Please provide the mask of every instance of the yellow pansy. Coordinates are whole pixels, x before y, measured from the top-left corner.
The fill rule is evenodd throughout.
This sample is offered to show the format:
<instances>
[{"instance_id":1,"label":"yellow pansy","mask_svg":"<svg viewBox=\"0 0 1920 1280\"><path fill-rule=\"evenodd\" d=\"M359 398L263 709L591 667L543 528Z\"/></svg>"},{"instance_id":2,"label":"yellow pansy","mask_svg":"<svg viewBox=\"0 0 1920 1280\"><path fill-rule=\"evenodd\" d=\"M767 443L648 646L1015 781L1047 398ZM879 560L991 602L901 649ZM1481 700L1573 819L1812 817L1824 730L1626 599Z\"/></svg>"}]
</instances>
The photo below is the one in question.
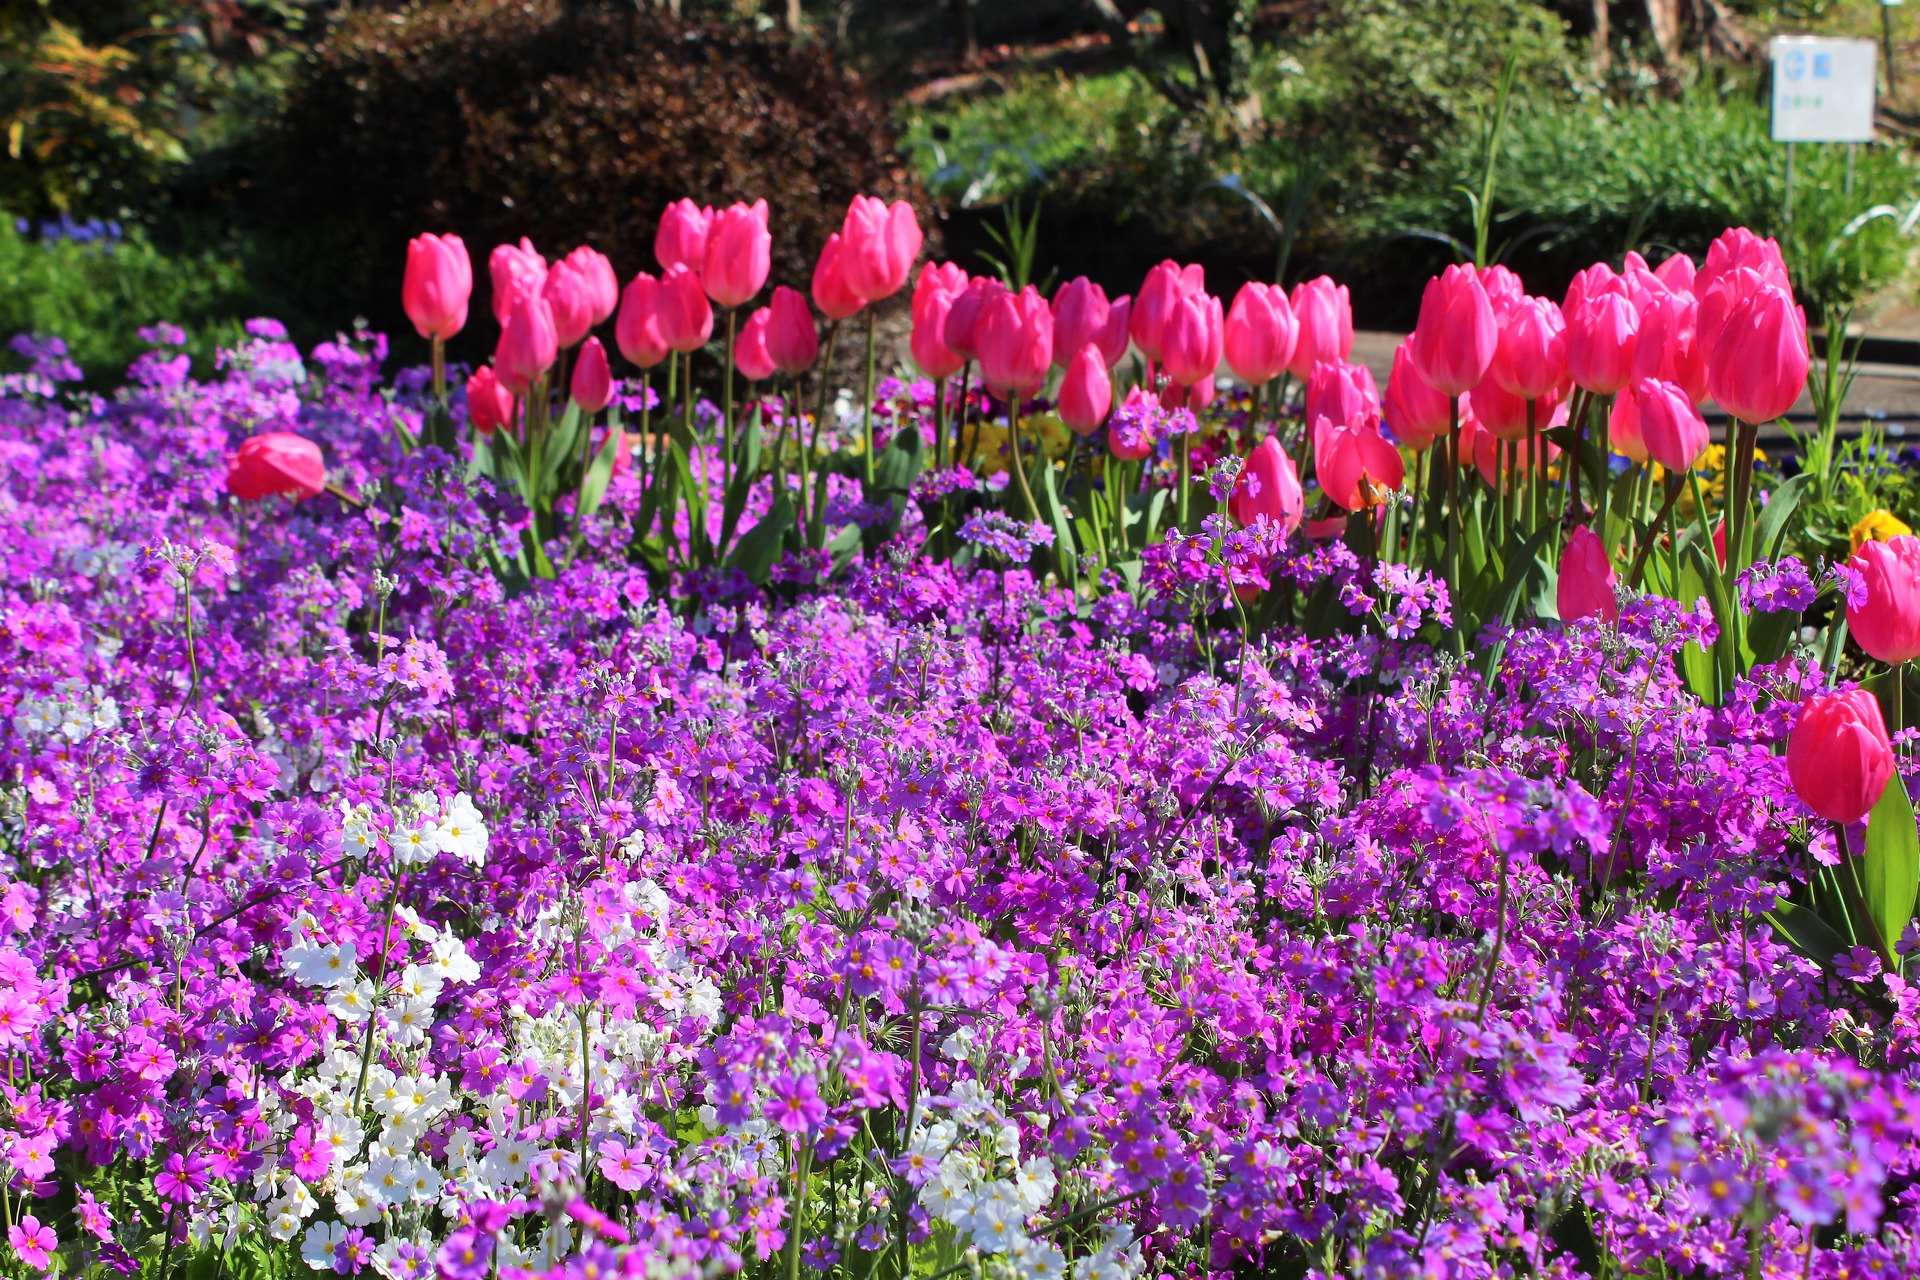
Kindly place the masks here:
<instances>
[{"instance_id":1,"label":"yellow pansy","mask_svg":"<svg viewBox=\"0 0 1920 1280\"><path fill-rule=\"evenodd\" d=\"M1850 531L1851 548L1856 553L1867 541L1887 541L1894 537L1912 534L1912 529L1886 509L1878 509L1869 513L1853 526Z\"/></svg>"}]
</instances>

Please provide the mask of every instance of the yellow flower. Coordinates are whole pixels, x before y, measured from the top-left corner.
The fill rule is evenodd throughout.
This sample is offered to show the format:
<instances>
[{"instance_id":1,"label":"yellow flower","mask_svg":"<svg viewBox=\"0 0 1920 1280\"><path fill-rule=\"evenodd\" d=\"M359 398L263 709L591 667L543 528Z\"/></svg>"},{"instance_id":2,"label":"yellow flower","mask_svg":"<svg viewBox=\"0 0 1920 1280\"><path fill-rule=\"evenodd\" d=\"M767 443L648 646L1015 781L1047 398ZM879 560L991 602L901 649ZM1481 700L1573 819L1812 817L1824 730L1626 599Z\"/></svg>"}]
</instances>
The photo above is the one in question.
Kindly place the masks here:
<instances>
[{"instance_id":1,"label":"yellow flower","mask_svg":"<svg viewBox=\"0 0 1920 1280\"><path fill-rule=\"evenodd\" d=\"M1049 458L1057 461L1066 457L1073 437L1071 432L1057 415L1049 412L1032 415L1022 420L1023 437L1031 449L1031 442L1037 440Z\"/></svg>"},{"instance_id":2,"label":"yellow flower","mask_svg":"<svg viewBox=\"0 0 1920 1280\"><path fill-rule=\"evenodd\" d=\"M1869 513L1853 526L1850 533L1852 551L1857 553L1865 542L1872 541L1886 541L1896 536L1910 535L1913 531L1910 527L1885 509L1878 509Z\"/></svg>"}]
</instances>

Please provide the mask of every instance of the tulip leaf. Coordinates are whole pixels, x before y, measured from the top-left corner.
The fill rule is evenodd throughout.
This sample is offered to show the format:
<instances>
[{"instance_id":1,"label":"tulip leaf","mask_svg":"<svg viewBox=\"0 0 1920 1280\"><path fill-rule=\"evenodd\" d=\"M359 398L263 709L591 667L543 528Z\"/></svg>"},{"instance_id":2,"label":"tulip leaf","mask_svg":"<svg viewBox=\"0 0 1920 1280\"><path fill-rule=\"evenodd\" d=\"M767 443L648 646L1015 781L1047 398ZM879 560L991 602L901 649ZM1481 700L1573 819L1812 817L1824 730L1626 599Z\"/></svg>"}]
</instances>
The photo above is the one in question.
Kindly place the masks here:
<instances>
[{"instance_id":1,"label":"tulip leaf","mask_svg":"<svg viewBox=\"0 0 1920 1280\"><path fill-rule=\"evenodd\" d=\"M1767 500L1754 527L1754 554L1759 559L1771 561L1776 558L1786 535L1789 521L1812 477L1804 473L1790 478L1770 491Z\"/></svg>"},{"instance_id":2,"label":"tulip leaf","mask_svg":"<svg viewBox=\"0 0 1920 1280\"><path fill-rule=\"evenodd\" d=\"M846 567L861 548L863 531L858 524L850 524L840 529L824 548L831 556L830 577L836 575Z\"/></svg>"},{"instance_id":3,"label":"tulip leaf","mask_svg":"<svg viewBox=\"0 0 1920 1280\"><path fill-rule=\"evenodd\" d=\"M582 480L576 510L576 523L583 523L595 514L602 502L610 482L623 432L616 426L608 435Z\"/></svg>"},{"instance_id":4,"label":"tulip leaf","mask_svg":"<svg viewBox=\"0 0 1920 1280\"><path fill-rule=\"evenodd\" d=\"M540 482L542 495L550 495L556 492L556 481L563 468L575 452L583 425L583 415L577 402L569 401L559 420L549 427L546 438L542 443L543 449Z\"/></svg>"},{"instance_id":5,"label":"tulip leaf","mask_svg":"<svg viewBox=\"0 0 1920 1280\"><path fill-rule=\"evenodd\" d=\"M1847 948L1847 941L1837 932L1813 909L1785 899L1763 916L1797 953L1829 970L1836 955Z\"/></svg>"},{"instance_id":6,"label":"tulip leaf","mask_svg":"<svg viewBox=\"0 0 1920 1280\"><path fill-rule=\"evenodd\" d=\"M1551 584L1556 571L1538 555L1556 531L1552 525L1536 530L1514 553L1502 581L1489 603L1489 609L1481 623L1497 620L1508 627L1512 624L1522 598L1524 584L1538 573L1544 573ZM1504 637L1488 648L1483 659L1482 675L1488 678L1499 668L1506 642ZM1548 598L1553 594L1549 585Z\"/></svg>"},{"instance_id":7,"label":"tulip leaf","mask_svg":"<svg viewBox=\"0 0 1920 1280\"><path fill-rule=\"evenodd\" d=\"M744 534L727 559L728 565L739 570L757 586L763 585L780 553L786 533L793 523L794 513L788 494L781 493L774 500L766 515Z\"/></svg>"},{"instance_id":8,"label":"tulip leaf","mask_svg":"<svg viewBox=\"0 0 1920 1280\"><path fill-rule=\"evenodd\" d=\"M1915 814L1897 769L1869 816L1862 866L1862 889L1870 917L1884 945L1882 961L1891 961L1890 951L1897 945L1914 913L1916 891L1920 889L1920 831L1916 830Z\"/></svg>"},{"instance_id":9,"label":"tulip leaf","mask_svg":"<svg viewBox=\"0 0 1920 1280\"><path fill-rule=\"evenodd\" d=\"M1678 665L1684 682L1689 690L1704 701L1713 702L1716 689L1714 657L1697 643L1689 641L1682 648L1678 657ZM1705 575L1701 572L1696 556L1681 557L1676 599L1684 608L1689 606L1706 594Z\"/></svg>"},{"instance_id":10,"label":"tulip leaf","mask_svg":"<svg viewBox=\"0 0 1920 1280\"><path fill-rule=\"evenodd\" d=\"M724 549L730 545L739 520L744 511L753 483L757 479L761 448L762 431L760 410L757 405L749 416L744 432L744 448L736 451L744 456L736 457L733 471L725 492L719 546Z\"/></svg>"},{"instance_id":11,"label":"tulip leaf","mask_svg":"<svg viewBox=\"0 0 1920 1280\"><path fill-rule=\"evenodd\" d=\"M1054 559L1066 586L1071 591L1077 587L1077 570L1078 554L1070 517L1056 490L1053 465L1043 455L1035 473L1042 515L1049 520L1055 533Z\"/></svg>"}]
</instances>

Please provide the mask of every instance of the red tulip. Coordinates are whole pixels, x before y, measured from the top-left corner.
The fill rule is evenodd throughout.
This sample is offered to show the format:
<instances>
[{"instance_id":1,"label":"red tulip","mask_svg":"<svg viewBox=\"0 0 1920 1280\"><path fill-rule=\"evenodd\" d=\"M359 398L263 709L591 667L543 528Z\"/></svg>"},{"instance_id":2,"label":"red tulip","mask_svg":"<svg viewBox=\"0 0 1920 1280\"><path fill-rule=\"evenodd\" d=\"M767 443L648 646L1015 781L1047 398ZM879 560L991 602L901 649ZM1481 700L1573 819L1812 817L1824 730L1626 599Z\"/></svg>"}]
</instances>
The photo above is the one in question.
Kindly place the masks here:
<instances>
[{"instance_id":1,"label":"red tulip","mask_svg":"<svg viewBox=\"0 0 1920 1280\"><path fill-rule=\"evenodd\" d=\"M1074 432L1083 437L1089 436L1105 422L1111 409L1112 387L1108 367L1097 344L1089 340L1068 363L1061 385L1056 406L1059 417Z\"/></svg>"},{"instance_id":2,"label":"red tulip","mask_svg":"<svg viewBox=\"0 0 1920 1280\"><path fill-rule=\"evenodd\" d=\"M1284 290L1279 286L1250 281L1239 290L1224 323L1223 352L1229 366L1241 380L1254 387L1262 386L1285 371L1297 345L1300 327Z\"/></svg>"},{"instance_id":3,"label":"red tulip","mask_svg":"<svg viewBox=\"0 0 1920 1280\"><path fill-rule=\"evenodd\" d=\"M659 282L650 274L641 271L628 285L622 297L615 325L616 344L623 355L631 362L644 369L651 368L664 360L670 348L659 330L657 310Z\"/></svg>"},{"instance_id":4,"label":"red tulip","mask_svg":"<svg viewBox=\"0 0 1920 1280\"><path fill-rule=\"evenodd\" d=\"M1616 622L1619 613L1614 565L1600 537L1583 525L1572 533L1560 560L1556 596L1557 610L1562 621L1568 623L1595 617L1609 623Z\"/></svg>"},{"instance_id":5,"label":"red tulip","mask_svg":"<svg viewBox=\"0 0 1920 1280\"><path fill-rule=\"evenodd\" d=\"M1294 466L1275 436L1266 436L1249 454L1228 500L1229 515L1240 525L1249 526L1262 519L1279 526L1289 535L1299 526L1304 510L1304 494Z\"/></svg>"},{"instance_id":6,"label":"red tulip","mask_svg":"<svg viewBox=\"0 0 1920 1280\"><path fill-rule=\"evenodd\" d=\"M915 362L930 379L941 380L959 373L967 359L947 345L944 337L946 325L956 296L966 288L964 273L960 273L960 289L953 289L951 274L938 273L930 263L922 272L915 289L911 310L910 350Z\"/></svg>"},{"instance_id":7,"label":"red tulip","mask_svg":"<svg viewBox=\"0 0 1920 1280\"><path fill-rule=\"evenodd\" d=\"M1698 305L1692 295L1682 292L1668 292L1650 297L1641 311L1632 364L1632 378L1649 377L1680 384L1696 404L1707 400L1707 368L1697 334Z\"/></svg>"},{"instance_id":8,"label":"red tulip","mask_svg":"<svg viewBox=\"0 0 1920 1280\"><path fill-rule=\"evenodd\" d=\"M1524 400L1541 400L1557 394L1568 378L1564 319L1559 308L1546 299L1523 297L1509 303L1500 319L1495 353L1487 375L1501 391Z\"/></svg>"},{"instance_id":9,"label":"red tulip","mask_svg":"<svg viewBox=\"0 0 1920 1280\"><path fill-rule=\"evenodd\" d=\"M764 286L770 270L771 237L768 227L768 203L762 198L750 206L738 202L712 217L700 274L709 297L720 306L737 307L751 300Z\"/></svg>"},{"instance_id":10,"label":"red tulip","mask_svg":"<svg viewBox=\"0 0 1920 1280\"><path fill-rule=\"evenodd\" d=\"M1290 306L1297 325L1296 342L1287 368L1297 378L1304 380L1309 377L1314 366L1322 361L1345 362L1350 355L1353 343L1353 323L1349 289L1337 284L1328 276L1323 275L1296 285L1290 295Z\"/></svg>"},{"instance_id":11,"label":"red tulip","mask_svg":"<svg viewBox=\"0 0 1920 1280\"><path fill-rule=\"evenodd\" d=\"M1088 343L1101 345L1103 358L1111 340L1110 327L1114 312L1103 288L1082 276L1064 284L1056 291L1051 304L1055 333L1055 356L1057 365L1064 367L1065 362L1075 359ZM1123 352L1126 339L1123 322L1120 341Z\"/></svg>"},{"instance_id":12,"label":"red tulip","mask_svg":"<svg viewBox=\"0 0 1920 1280\"><path fill-rule=\"evenodd\" d=\"M1211 378L1221 359L1223 340L1223 318L1220 300L1202 292L1196 291L1184 295L1175 301L1166 318L1161 337L1163 360L1167 374L1178 386L1189 387Z\"/></svg>"},{"instance_id":13,"label":"red tulip","mask_svg":"<svg viewBox=\"0 0 1920 1280\"><path fill-rule=\"evenodd\" d=\"M1369 490L1399 490L1404 479L1404 463L1397 449L1380 434L1375 418L1356 424L1334 424L1323 418L1314 420L1316 441L1315 468L1322 490L1334 504L1351 513L1377 504Z\"/></svg>"},{"instance_id":14,"label":"red tulip","mask_svg":"<svg viewBox=\"0 0 1920 1280\"><path fill-rule=\"evenodd\" d=\"M546 279L541 295L550 306L559 348L568 349L580 343L592 328L593 286L579 269L569 260L564 259L554 265Z\"/></svg>"},{"instance_id":15,"label":"red tulip","mask_svg":"<svg viewBox=\"0 0 1920 1280\"><path fill-rule=\"evenodd\" d=\"M767 350L776 367L790 376L796 376L812 366L819 353L819 338L806 298L796 290L786 286L778 286L772 297L766 340Z\"/></svg>"},{"instance_id":16,"label":"red tulip","mask_svg":"<svg viewBox=\"0 0 1920 1280\"><path fill-rule=\"evenodd\" d=\"M714 216L712 209L698 205L690 199L684 198L670 203L662 216L655 238L655 255L663 273L677 265L684 266L697 273L704 266L708 239Z\"/></svg>"},{"instance_id":17,"label":"red tulip","mask_svg":"<svg viewBox=\"0 0 1920 1280\"><path fill-rule=\"evenodd\" d=\"M254 436L244 440L230 463L225 485L235 497L245 501L253 501L282 494L294 500L315 496L324 490L326 482L325 468L319 447L311 441L292 433L273 432Z\"/></svg>"},{"instance_id":18,"label":"red tulip","mask_svg":"<svg viewBox=\"0 0 1920 1280\"><path fill-rule=\"evenodd\" d=\"M734 349L734 368L751 383L771 377L777 367L768 349L767 337L771 316L770 307L762 307L752 312L736 337Z\"/></svg>"},{"instance_id":19,"label":"red tulip","mask_svg":"<svg viewBox=\"0 0 1920 1280\"><path fill-rule=\"evenodd\" d=\"M1893 666L1920 658L1920 538L1902 534L1885 541L1867 541L1848 563L1864 585L1866 600L1846 605L1849 632L1869 656Z\"/></svg>"},{"instance_id":20,"label":"red tulip","mask_svg":"<svg viewBox=\"0 0 1920 1280\"><path fill-rule=\"evenodd\" d=\"M1170 260L1165 260L1149 270L1131 311L1130 328L1132 339L1149 360L1158 362L1162 357L1163 331L1175 302L1186 294L1204 292L1204 270L1198 265L1182 267Z\"/></svg>"},{"instance_id":21,"label":"red tulip","mask_svg":"<svg viewBox=\"0 0 1920 1280\"><path fill-rule=\"evenodd\" d=\"M497 323L504 329L518 296L526 293L537 295L543 290L548 270L545 260L535 249L528 238L522 237L518 245L499 245L492 250L489 260L489 270L492 289L491 306Z\"/></svg>"},{"instance_id":22,"label":"red tulip","mask_svg":"<svg viewBox=\"0 0 1920 1280\"><path fill-rule=\"evenodd\" d=\"M990 302L1007 291L1002 283L996 279L982 277L972 280L965 290L953 298L942 331L942 340L946 346L966 359L978 359L977 334L980 320Z\"/></svg>"},{"instance_id":23,"label":"red tulip","mask_svg":"<svg viewBox=\"0 0 1920 1280\"><path fill-rule=\"evenodd\" d=\"M698 274L684 266L677 265L666 270L660 279L656 295L656 324L661 335L671 349L684 354L698 349L712 336L713 314Z\"/></svg>"},{"instance_id":24,"label":"red tulip","mask_svg":"<svg viewBox=\"0 0 1920 1280\"><path fill-rule=\"evenodd\" d=\"M904 286L922 246L923 236L912 207L903 200L890 205L878 198L855 196L850 206L840 233L844 277L851 290L870 302L889 297Z\"/></svg>"},{"instance_id":25,"label":"red tulip","mask_svg":"<svg viewBox=\"0 0 1920 1280\"><path fill-rule=\"evenodd\" d=\"M605 255L588 246L578 246L563 261L575 271L585 286L591 325L597 326L613 315L619 302L620 292L616 274L610 261Z\"/></svg>"},{"instance_id":26,"label":"red tulip","mask_svg":"<svg viewBox=\"0 0 1920 1280\"><path fill-rule=\"evenodd\" d=\"M1423 450L1449 429L1451 399L1435 389L1422 378L1414 366L1409 342L1404 341L1396 348L1383 409L1386 425L1399 441L1417 450Z\"/></svg>"},{"instance_id":27,"label":"red tulip","mask_svg":"<svg viewBox=\"0 0 1920 1280\"><path fill-rule=\"evenodd\" d=\"M1015 396L1028 397L1042 385L1050 367L1052 348L1052 317L1044 299L1031 284L1016 295L1005 291L994 296L983 311L975 335L984 382L995 395L1010 402Z\"/></svg>"},{"instance_id":28,"label":"red tulip","mask_svg":"<svg viewBox=\"0 0 1920 1280\"><path fill-rule=\"evenodd\" d=\"M1865 818L1877 804L1894 772L1895 760L1879 705L1870 692L1857 687L1848 691L1810 696L1803 704L1789 740L1787 759L1790 779L1798 796L1816 815L1846 826Z\"/></svg>"},{"instance_id":29,"label":"red tulip","mask_svg":"<svg viewBox=\"0 0 1920 1280\"><path fill-rule=\"evenodd\" d=\"M1786 291L1773 283L1761 286L1731 314L1712 349L1708 365L1708 386L1714 402L1725 412L1747 423L1766 423L1784 415L1804 390L1811 361L1804 319Z\"/></svg>"},{"instance_id":30,"label":"red tulip","mask_svg":"<svg viewBox=\"0 0 1920 1280\"><path fill-rule=\"evenodd\" d=\"M514 420L515 396L497 377L492 367L483 365L468 379L467 390L469 419L473 427L484 435L490 435L501 427L510 426Z\"/></svg>"},{"instance_id":31,"label":"red tulip","mask_svg":"<svg viewBox=\"0 0 1920 1280\"><path fill-rule=\"evenodd\" d=\"M811 283L811 296L816 307L832 321L844 320L859 312L866 304L866 299L849 286L844 271L841 236L835 232L829 236L817 261Z\"/></svg>"},{"instance_id":32,"label":"red tulip","mask_svg":"<svg viewBox=\"0 0 1920 1280\"><path fill-rule=\"evenodd\" d=\"M404 310L422 338L443 340L455 336L466 324L473 283L471 261L460 236L423 234L410 241L402 291Z\"/></svg>"},{"instance_id":33,"label":"red tulip","mask_svg":"<svg viewBox=\"0 0 1920 1280\"><path fill-rule=\"evenodd\" d=\"M1634 351L1640 318L1631 301L1621 294L1606 292L1587 297L1567 318L1566 341L1568 371L1573 383L1596 394L1612 394L1627 386L1632 377Z\"/></svg>"},{"instance_id":34,"label":"red tulip","mask_svg":"<svg viewBox=\"0 0 1920 1280\"><path fill-rule=\"evenodd\" d=\"M1456 396L1469 390L1483 378L1497 346L1498 331L1487 295L1471 267L1456 265L1426 283L1418 319L1410 339L1415 366L1429 384L1446 395Z\"/></svg>"},{"instance_id":35,"label":"red tulip","mask_svg":"<svg viewBox=\"0 0 1920 1280\"><path fill-rule=\"evenodd\" d=\"M516 300L496 349L494 364L497 376L517 396L521 396L551 368L557 358L558 340L551 307L544 297L524 293Z\"/></svg>"},{"instance_id":36,"label":"red tulip","mask_svg":"<svg viewBox=\"0 0 1920 1280\"><path fill-rule=\"evenodd\" d=\"M586 416L596 414L610 403L614 392L608 358L598 337L588 337L582 347L571 375L570 396Z\"/></svg>"},{"instance_id":37,"label":"red tulip","mask_svg":"<svg viewBox=\"0 0 1920 1280\"><path fill-rule=\"evenodd\" d=\"M1670 472L1683 475L1693 467L1710 442L1709 428L1684 389L1673 383L1644 378L1633 383L1632 391L1640 436L1648 456Z\"/></svg>"}]
</instances>

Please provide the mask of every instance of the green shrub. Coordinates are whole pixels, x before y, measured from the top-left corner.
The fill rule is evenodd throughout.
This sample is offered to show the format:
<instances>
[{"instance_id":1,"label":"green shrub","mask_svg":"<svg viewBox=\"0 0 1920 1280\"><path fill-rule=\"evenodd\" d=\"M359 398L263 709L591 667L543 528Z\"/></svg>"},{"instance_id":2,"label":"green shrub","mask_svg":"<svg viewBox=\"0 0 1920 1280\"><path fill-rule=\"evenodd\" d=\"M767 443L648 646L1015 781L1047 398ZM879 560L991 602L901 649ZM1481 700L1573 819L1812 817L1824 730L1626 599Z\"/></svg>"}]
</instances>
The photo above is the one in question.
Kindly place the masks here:
<instances>
[{"instance_id":1,"label":"green shrub","mask_svg":"<svg viewBox=\"0 0 1920 1280\"><path fill-rule=\"evenodd\" d=\"M165 320L188 330L191 350L197 360L208 360L215 346L236 338L245 304L244 281L236 263L211 254L177 257L161 252L137 228L116 242L35 241L20 233L11 214L0 218L0 341L21 332L61 336L92 383L110 386L145 347L136 330Z\"/></svg>"}]
</instances>

